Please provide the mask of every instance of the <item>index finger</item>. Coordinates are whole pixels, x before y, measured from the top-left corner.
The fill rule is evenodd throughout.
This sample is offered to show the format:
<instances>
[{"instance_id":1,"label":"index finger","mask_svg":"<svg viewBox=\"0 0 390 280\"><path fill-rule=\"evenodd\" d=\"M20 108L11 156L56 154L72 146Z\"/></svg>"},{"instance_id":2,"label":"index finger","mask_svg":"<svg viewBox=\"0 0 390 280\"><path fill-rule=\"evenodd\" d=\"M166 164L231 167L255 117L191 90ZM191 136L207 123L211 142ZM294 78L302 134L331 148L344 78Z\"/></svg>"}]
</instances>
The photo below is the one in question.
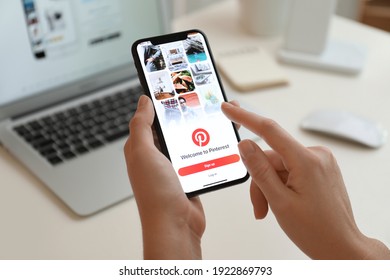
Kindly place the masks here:
<instances>
[{"instance_id":1,"label":"index finger","mask_svg":"<svg viewBox=\"0 0 390 280\"><path fill-rule=\"evenodd\" d=\"M232 121L242 125L264 139L272 149L279 153L287 162L285 163L293 162L297 159L301 158L301 153L307 150L302 144L297 141L286 131L282 128L273 120L248 111L240 107L232 106L231 104L224 102L221 108L225 115Z\"/></svg>"}]
</instances>

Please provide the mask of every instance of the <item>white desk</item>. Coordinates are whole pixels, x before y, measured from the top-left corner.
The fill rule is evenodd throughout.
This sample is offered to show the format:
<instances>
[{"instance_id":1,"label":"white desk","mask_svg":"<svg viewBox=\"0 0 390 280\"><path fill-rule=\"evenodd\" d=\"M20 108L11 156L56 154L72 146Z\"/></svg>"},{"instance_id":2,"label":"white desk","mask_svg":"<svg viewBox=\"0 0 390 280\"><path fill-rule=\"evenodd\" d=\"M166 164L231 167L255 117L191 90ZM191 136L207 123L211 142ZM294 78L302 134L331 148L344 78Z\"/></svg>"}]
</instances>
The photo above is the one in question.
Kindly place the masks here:
<instances>
[{"instance_id":1,"label":"white desk","mask_svg":"<svg viewBox=\"0 0 390 280\"><path fill-rule=\"evenodd\" d=\"M306 133L297 127L301 119L312 110L326 107L347 109L370 117L381 122L390 130L390 36L386 33L344 19L334 18L331 32L332 36L367 44L370 51L366 67L359 76L347 76L290 66L282 66L290 82L289 86L242 94L233 92L226 84L226 91L231 96L274 118L306 145L326 145L332 149L339 161L350 196L357 222L364 233L380 239L390 246L390 212L388 207L390 198L390 142L378 150L371 150L358 146ZM80 218L74 215L28 171L2 148L0 150L0 259L142 259L141 229L135 201L130 199L90 218ZM248 183L201 196L207 219L207 226L203 241L203 255L205 259L302 259L306 258L284 234L270 213L264 221L254 221ZM176 29L199 28L205 31L214 50L218 50L225 44L236 44L243 40L261 45L273 55L280 44L280 38L264 39L251 37L242 31L238 25L236 1L230 0L196 13L175 22Z\"/></svg>"}]
</instances>

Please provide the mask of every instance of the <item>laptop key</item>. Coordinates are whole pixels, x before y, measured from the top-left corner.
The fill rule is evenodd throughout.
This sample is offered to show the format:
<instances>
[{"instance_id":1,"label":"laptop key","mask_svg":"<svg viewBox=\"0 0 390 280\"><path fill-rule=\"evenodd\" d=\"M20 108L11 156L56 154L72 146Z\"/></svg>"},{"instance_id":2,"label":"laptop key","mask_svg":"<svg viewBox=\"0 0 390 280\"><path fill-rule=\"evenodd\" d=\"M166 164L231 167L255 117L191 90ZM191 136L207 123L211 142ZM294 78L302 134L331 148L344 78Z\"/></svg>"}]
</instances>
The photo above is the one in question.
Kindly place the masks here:
<instances>
[{"instance_id":1,"label":"laptop key","mask_svg":"<svg viewBox=\"0 0 390 280\"><path fill-rule=\"evenodd\" d=\"M111 142L128 135L129 133L128 129L121 129L123 130L118 129L117 130L113 130L108 132L104 137L106 141Z\"/></svg>"},{"instance_id":2,"label":"laptop key","mask_svg":"<svg viewBox=\"0 0 390 280\"><path fill-rule=\"evenodd\" d=\"M64 152L61 154L63 158L68 159L70 159L76 157L76 154L69 150L69 151Z\"/></svg>"},{"instance_id":3,"label":"laptop key","mask_svg":"<svg viewBox=\"0 0 390 280\"><path fill-rule=\"evenodd\" d=\"M53 156L47 158L47 159L51 164L55 165L63 162L63 161L59 156L55 155Z\"/></svg>"},{"instance_id":4,"label":"laptop key","mask_svg":"<svg viewBox=\"0 0 390 280\"><path fill-rule=\"evenodd\" d=\"M79 145L75 147L74 150L75 152L79 154L83 154L89 151L84 145Z\"/></svg>"},{"instance_id":5,"label":"laptop key","mask_svg":"<svg viewBox=\"0 0 390 280\"><path fill-rule=\"evenodd\" d=\"M88 146L92 148L97 148L102 146L103 145L105 144L101 141L94 139L96 140L92 140L88 142Z\"/></svg>"}]
</instances>

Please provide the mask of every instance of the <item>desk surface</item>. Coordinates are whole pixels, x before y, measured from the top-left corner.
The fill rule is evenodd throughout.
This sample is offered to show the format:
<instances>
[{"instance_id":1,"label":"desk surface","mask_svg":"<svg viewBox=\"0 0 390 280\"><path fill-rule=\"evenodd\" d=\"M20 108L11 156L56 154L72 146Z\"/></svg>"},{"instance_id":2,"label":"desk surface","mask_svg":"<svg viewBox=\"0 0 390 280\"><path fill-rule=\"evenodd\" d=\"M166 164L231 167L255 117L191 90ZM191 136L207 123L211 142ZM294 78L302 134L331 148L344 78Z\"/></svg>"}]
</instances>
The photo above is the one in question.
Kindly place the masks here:
<instances>
[{"instance_id":1,"label":"desk surface","mask_svg":"<svg viewBox=\"0 0 390 280\"><path fill-rule=\"evenodd\" d=\"M358 225L365 234L378 238L390 246L390 213L388 207L390 196L390 179L388 167L390 163L390 143L377 150L372 150L355 145L303 132L299 128L299 123L305 115L316 109L325 108L340 108L364 115L380 122L390 130L390 37L387 33L347 20L336 17L332 20L331 37L366 44L370 53L365 68L359 76L349 76L284 65L280 65L291 83L287 86L240 94L233 91L226 83L226 90L228 95L275 119L293 135L306 145L325 145L331 148L336 156L342 170ZM141 228L135 201L130 199L89 218L81 218L74 215L26 169L2 148L0 148L0 259L142 259L142 247ZM247 183L201 196L207 219L207 226L203 241L203 255L205 259L302 259L306 258L284 234L271 212L263 221L256 221L253 216L249 195L249 181ZM229 0L175 21L175 29L200 28L207 33L214 52L226 46L242 43L260 45L273 56L281 42L281 38L255 38L244 32L238 24L236 1Z\"/></svg>"}]
</instances>

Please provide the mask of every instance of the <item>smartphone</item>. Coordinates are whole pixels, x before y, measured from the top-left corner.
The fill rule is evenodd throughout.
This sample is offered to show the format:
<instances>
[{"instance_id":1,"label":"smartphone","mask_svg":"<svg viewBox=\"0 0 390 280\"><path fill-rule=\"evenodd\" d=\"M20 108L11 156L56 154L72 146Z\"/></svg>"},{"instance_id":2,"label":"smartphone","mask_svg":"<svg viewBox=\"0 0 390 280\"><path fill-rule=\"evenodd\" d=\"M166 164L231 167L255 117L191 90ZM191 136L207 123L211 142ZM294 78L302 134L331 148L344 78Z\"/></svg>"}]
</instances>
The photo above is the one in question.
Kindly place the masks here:
<instances>
[{"instance_id":1,"label":"smartphone","mask_svg":"<svg viewBox=\"0 0 390 280\"><path fill-rule=\"evenodd\" d=\"M221 104L226 98L211 52L206 36L199 30L191 30L138 40L132 46L132 53L142 87L153 102L156 114L155 126L163 153L170 159L185 192L189 197L241 183L247 180L249 175L240 157L237 145L240 140L239 135L234 125L221 111Z\"/></svg>"}]
</instances>

